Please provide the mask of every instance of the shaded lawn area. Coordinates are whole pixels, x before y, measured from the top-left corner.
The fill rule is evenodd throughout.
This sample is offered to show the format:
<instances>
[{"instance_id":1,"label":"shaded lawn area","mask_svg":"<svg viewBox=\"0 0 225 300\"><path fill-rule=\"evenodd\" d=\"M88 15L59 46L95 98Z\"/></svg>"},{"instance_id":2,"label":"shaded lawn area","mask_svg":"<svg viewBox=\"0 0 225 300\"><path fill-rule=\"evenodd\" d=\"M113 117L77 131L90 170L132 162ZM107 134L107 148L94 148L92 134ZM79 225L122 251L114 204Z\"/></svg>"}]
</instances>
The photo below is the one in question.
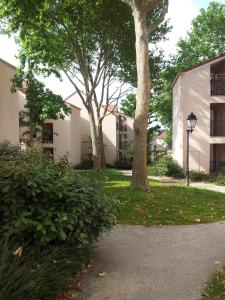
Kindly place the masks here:
<instances>
[{"instance_id":1,"label":"shaded lawn area","mask_svg":"<svg viewBox=\"0 0 225 300\"><path fill-rule=\"evenodd\" d=\"M125 176L116 170L109 169L100 174L93 171L87 172L80 172L81 175L104 180L104 192L112 197L116 197L119 201L119 210L117 214L118 222L124 224L141 224L146 226L157 225L197 224L217 221L225 219L225 194L220 193L207 190L203 190L194 188L188 188L182 185L171 186L154 181L150 181L150 185L151 187L149 191L133 190L130 187L130 183L131 177Z\"/></svg>"}]
</instances>

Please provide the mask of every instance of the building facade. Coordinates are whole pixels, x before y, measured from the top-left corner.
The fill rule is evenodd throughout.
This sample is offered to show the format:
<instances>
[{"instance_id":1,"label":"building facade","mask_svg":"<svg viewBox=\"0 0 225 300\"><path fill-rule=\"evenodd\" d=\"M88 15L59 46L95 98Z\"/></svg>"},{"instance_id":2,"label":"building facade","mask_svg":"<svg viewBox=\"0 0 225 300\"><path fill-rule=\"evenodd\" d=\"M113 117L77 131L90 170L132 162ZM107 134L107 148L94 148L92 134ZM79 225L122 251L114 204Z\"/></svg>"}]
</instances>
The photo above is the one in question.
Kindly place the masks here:
<instances>
[{"instance_id":1,"label":"building facade","mask_svg":"<svg viewBox=\"0 0 225 300\"><path fill-rule=\"evenodd\" d=\"M15 67L0 58L0 141L4 141L6 140L12 143L19 143L19 99L23 96L21 92L11 93L11 79L15 75L16 69Z\"/></svg>"},{"instance_id":2,"label":"building facade","mask_svg":"<svg viewBox=\"0 0 225 300\"><path fill-rule=\"evenodd\" d=\"M192 112L196 115L198 120L195 130L190 136L190 170L208 172L225 172L225 54L223 54L196 66L177 75L173 87L173 140L172 153L173 157L181 166L185 168L186 158L187 136L186 132L187 126L187 117Z\"/></svg>"},{"instance_id":3,"label":"building facade","mask_svg":"<svg viewBox=\"0 0 225 300\"><path fill-rule=\"evenodd\" d=\"M80 109L77 107L69 104L71 108L71 113L69 116L65 116L64 120L60 119L56 120L46 120L40 135L34 137L38 145L42 147L44 151L50 152L56 160L65 155L68 155L69 161L74 165L79 165L81 162L81 151L80 128ZM26 102L26 97L22 92L18 91L15 93L11 93L11 80L15 74L17 68L0 59L0 141L7 141L13 144L19 144L24 134L27 129L19 126L19 115L20 111L24 110L24 106Z\"/></svg>"},{"instance_id":4,"label":"building facade","mask_svg":"<svg viewBox=\"0 0 225 300\"><path fill-rule=\"evenodd\" d=\"M130 157L133 150L133 125L134 119L124 115L115 108L114 111L110 113L104 118L102 128L103 126L103 135L105 151L106 163L109 165L113 165L118 160L129 160ZM81 156L83 160L91 158L91 133L90 129L88 113L81 99L77 93L74 93L64 100L73 105L75 105L81 108L81 126L80 124L81 132ZM104 107L101 107L102 111L104 110Z\"/></svg>"}]
</instances>

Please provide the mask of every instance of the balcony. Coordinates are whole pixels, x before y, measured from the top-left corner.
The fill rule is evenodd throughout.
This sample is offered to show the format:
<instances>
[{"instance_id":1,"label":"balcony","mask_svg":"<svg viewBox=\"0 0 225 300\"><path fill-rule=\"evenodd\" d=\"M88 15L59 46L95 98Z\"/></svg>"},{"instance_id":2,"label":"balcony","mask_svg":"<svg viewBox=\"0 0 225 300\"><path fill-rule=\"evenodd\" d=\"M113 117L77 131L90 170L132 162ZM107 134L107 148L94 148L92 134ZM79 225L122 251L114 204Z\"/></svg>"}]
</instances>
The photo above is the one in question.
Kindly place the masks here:
<instances>
[{"instance_id":1,"label":"balcony","mask_svg":"<svg viewBox=\"0 0 225 300\"><path fill-rule=\"evenodd\" d=\"M211 82L211 96L214 96L225 95L225 74L214 74L216 75L212 75Z\"/></svg>"}]
</instances>

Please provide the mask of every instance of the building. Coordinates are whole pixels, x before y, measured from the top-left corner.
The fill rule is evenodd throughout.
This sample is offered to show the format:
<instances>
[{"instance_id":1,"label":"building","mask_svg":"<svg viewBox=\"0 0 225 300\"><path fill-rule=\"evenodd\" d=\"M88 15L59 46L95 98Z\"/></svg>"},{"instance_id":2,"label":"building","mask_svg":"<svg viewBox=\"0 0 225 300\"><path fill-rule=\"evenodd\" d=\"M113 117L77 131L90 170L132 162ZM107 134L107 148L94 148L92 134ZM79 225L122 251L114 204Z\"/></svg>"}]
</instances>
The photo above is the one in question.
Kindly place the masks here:
<instances>
[{"instance_id":1,"label":"building","mask_svg":"<svg viewBox=\"0 0 225 300\"><path fill-rule=\"evenodd\" d=\"M60 119L56 120L46 120L43 126L43 135L35 138L44 150L50 152L56 160L67 154L70 161L74 165L79 165L81 161L81 151L80 128L80 109L73 105L69 104L71 108L71 113L69 116L65 116L64 120ZM16 67L0 59L0 141L7 141L14 144L19 144L26 129L19 127L19 112L23 110L26 102L26 97L20 90L15 93L11 93L11 81L16 71Z\"/></svg>"},{"instance_id":2,"label":"building","mask_svg":"<svg viewBox=\"0 0 225 300\"><path fill-rule=\"evenodd\" d=\"M225 52L224 54L204 62L184 71L184 72L177 74L173 87L173 141L172 154L174 159L183 167L185 167L187 141L186 143L187 136L186 132L187 126L187 116L192 112L196 115L198 120L195 130L190 136L190 170L209 172L225 172Z\"/></svg>"},{"instance_id":3,"label":"building","mask_svg":"<svg viewBox=\"0 0 225 300\"><path fill-rule=\"evenodd\" d=\"M80 110L77 106L70 105L71 110L71 114L67 116L63 119L52 120L50 119L45 121L43 125L42 136L42 147L44 151L51 153L56 160L59 160L62 156L67 155L69 160L73 166L78 166L81 162L81 150L80 127Z\"/></svg>"},{"instance_id":4,"label":"building","mask_svg":"<svg viewBox=\"0 0 225 300\"><path fill-rule=\"evenodd\" d=\"M38 144L42 147L44 151L50 152L56 160L65 155L68 155L70 162L74 165L79 165L82 157L83 160L92 158L91 138L89 120L87 111L77 93L74 93L65 100L71 108L71 114L64 119L52 120L46 120L43 125L42 133L35 135L34 138ZM20 91L12 94L11 89L11 81L17 68L0 59L0 141L6 140L12 143L18 143L22 140L24 133L27 129L23 127L19 127L19 112L23 110L26 102L25 94ZM106 163L112 166L118 160L130 159L133 148L133 119L119 112L117 108L109 106L107 115L103 121L103 136L105 149ZM106 108L102 105L102 111Z\"/></svg>"},{"instance_id":5,"label":"building","mask_svg":"<svg viewBox=\"0 0 225 300\"><path fill-rule=\"evenodd\" d=\"M160 131L162 132L158 132L153 134L152 149L152 160L154 160L160 155L167 153L168 146L166 142L166 140L167 134L165 130Z\"/></svg>"},{"instance_id":6,"label":"building","mask_svg":"<svg viewBox=\"0 0 225 300\"><path fill-rule=\"evenodd\" d=\"M103 135L105 151L106 163L109 165L114 165L115 161L120 160L128 159L131 155L133 148L133 125L134 119L127 116L119 112L117 108L112 110L112 105L108 109L109 114L104 118L103 123ZM90 137L91 135L89 121L88 113L79 95L75 92L64 100L69 103L78 106L81 110L81 126L80 124L81 132L81 156L83 160L89 159L91 156L91 141ZM102 105L102 111L106 108Z\"/></svg>"},{"instance_id":7,"label":"building","mask_svg":"<svg viewBox=\"0 0 225 300\"><path fill-rule=\"evenodd\" d=\"M19 143L19 102L23 95L20 91L13 93L11 91L11 79L14 76L16 69L15 67L4 60L0 59L0 141L6 140L12 143Z\"/></svg>"}]
</instances>

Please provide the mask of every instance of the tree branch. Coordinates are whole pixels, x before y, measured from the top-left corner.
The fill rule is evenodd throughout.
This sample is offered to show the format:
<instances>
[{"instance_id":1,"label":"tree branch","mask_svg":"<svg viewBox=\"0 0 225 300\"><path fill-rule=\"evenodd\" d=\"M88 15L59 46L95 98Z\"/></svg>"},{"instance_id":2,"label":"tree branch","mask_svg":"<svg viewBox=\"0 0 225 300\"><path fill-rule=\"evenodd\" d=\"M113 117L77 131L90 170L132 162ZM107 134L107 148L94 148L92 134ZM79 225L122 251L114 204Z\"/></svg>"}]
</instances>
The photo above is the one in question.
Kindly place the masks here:
<instances>
[{"instance_id":1,"label":"tree branch","mask_svg":"<svg viewBox=\"0 0 225 300\"><path fill-rule=\"evenodd\" d=\"M157 27L163 22L168 11L168 0L166 0L165 6L158 18L153 22L155 23L153 23L149 25L148 25L147 29L148 31L148 35L149 35L156 30Z\"/></svg>"},{"instance_id":2,"label":"tree branch","mask_svg":"<svg viewBox=\"0 0 225 300\"><path fill-rule=\"evenodd\" d=\"M84 95L83 97L82 93L78 87L75 83L71 78L65 69L62 67L62 69L64 73L68 79L74 87L76 91L80 97L83 103L86 108L88 107L87 102L85 100Z\"/></svg>"}]
</instances>

